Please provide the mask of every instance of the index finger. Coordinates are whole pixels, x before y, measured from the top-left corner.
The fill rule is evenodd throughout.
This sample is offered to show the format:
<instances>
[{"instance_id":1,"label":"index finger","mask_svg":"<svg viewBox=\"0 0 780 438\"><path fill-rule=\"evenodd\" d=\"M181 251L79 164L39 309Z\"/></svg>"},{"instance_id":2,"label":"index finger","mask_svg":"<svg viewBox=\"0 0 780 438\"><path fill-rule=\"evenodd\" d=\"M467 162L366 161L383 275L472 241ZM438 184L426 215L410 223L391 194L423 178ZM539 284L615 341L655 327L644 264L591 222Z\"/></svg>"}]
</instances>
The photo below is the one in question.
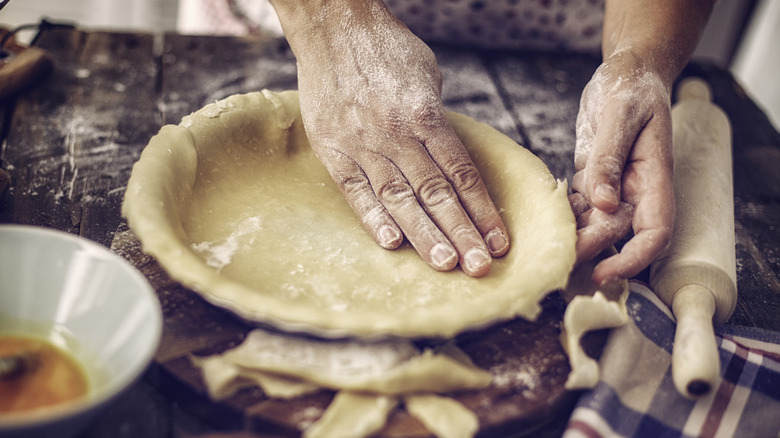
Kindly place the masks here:
<instances>
[{"instance_id":1,"label":"index finger","mask_svg":"<svg viewBox=\"0 0 780 438\"><path fill-rule=\"evenodd\" d=\"M624 197L635 204L633 220L634 235L623 247L620 253L601 262L594 271L593 277L596 282L617 278L628 278L637 274L647 267L668 244L672 235L674 219L674 192L671 171L672 167L669 132L670 123L666 117L658 116L649 123L637 140L631 162L626 170L623 187Z\"/></svg>"}]
</instances>

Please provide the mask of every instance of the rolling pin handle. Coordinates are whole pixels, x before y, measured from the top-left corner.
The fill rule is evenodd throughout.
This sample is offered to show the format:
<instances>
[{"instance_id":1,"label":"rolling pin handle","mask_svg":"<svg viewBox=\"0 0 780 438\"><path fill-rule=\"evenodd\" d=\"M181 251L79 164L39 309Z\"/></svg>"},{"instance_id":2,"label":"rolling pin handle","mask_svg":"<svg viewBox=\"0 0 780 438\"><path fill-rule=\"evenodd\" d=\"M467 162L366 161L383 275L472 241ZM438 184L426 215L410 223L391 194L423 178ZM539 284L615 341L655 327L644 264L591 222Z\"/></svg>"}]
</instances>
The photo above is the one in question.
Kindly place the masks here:
<instances>
[{"instance_id":1,"label":"rolling pin handle","mask_svg":"<svg viewBox=\"0 0 780 438\"><path fill-rule=\"evenodd\" d=\"M677 92L677 98L679 101L688 100L701 100L709 102L712 102L712 91L709 85L704 81L698 78L695 77L691 78L687 78L680 83Z\"/></svg>"},{"instance_id":2,"label":"rolling pin handle","mask_svg":"<svg viewBox=\"0 0 780 438\"><path fill-rule=\"evenodd\" d=\"M714 294L707 288L698 284L690 284L682 287L676 292L673 301L673 311L677 319L677 325L672 356L672 375L675 386L679 392L689 398L695 399L708 394L717 383L720 376L720 361L712 321L716 306Z\"/></svg>"}]
</instances>

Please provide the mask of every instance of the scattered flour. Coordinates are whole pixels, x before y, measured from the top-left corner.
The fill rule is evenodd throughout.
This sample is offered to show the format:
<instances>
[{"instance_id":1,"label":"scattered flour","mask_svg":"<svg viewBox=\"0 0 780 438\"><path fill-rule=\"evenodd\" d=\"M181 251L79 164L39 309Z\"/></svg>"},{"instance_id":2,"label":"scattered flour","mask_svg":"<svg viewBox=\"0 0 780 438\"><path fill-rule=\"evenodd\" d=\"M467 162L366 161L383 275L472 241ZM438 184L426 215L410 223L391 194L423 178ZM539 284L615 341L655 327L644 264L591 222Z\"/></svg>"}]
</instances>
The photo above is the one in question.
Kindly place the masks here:
<instances>
[{"instance_id":1,"label":"scattered flour","mask_svg":"<svg viewBox=\"0 0 780 438\"><path fill-rule=\"evenodd\" d=\"M222 240L208 242L194 243L192 245L193 250L204 256L207 265L215 268L219 271L231 263L235 254L241 247L244 240L250 235L248 243L250 246L254 239L253 235L263 228L262 223L262 218L258 217L249 217L238 223L233 229L232 233Z\"/></svg>"}]
</instances>

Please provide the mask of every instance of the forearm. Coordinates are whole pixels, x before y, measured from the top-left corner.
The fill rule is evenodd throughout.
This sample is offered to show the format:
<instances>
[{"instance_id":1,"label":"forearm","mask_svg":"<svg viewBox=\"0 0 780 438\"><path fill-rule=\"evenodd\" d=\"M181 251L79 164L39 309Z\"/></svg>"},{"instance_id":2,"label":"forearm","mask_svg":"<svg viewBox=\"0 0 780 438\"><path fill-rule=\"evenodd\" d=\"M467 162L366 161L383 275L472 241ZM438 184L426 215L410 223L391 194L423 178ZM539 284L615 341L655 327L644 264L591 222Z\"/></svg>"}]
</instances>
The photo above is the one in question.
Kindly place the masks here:
<instances>
[{"instance_id":1,"label":"forearm","mask_svg":"<svg viewBox=\"0 0 780 438\"><path fill-rule=\"evenodd\" d=\"M277 13L287 40L295 51L298 45L307 45L313 40L321 40L324 36L338 34L348 34L350 28L357 24L367 25L378 20L385 20L393 18L381 0L270 0Z\"/></svg>"},{"instance_id":2,"label":"forearm","mask_svg":"<svg viewBox=\"0 0 780 438\"><path fill-rule=\"evenodd\" d=\"M692 55L713 8L715 0L606 0L602 45L602 50L604 59L624 51L629 51L640 58L645 64L659 75L668 88L673 82Z\"/></svg>"}]
</instances>

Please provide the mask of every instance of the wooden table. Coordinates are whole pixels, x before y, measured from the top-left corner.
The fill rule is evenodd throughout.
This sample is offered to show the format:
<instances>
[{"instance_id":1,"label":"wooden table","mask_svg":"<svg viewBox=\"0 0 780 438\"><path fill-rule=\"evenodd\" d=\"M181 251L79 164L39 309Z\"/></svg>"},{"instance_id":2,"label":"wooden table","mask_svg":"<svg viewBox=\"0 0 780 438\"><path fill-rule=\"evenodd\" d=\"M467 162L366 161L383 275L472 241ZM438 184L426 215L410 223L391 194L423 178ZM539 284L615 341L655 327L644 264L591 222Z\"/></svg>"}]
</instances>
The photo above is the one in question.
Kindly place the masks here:
<instances>
[{"instance_id":1,"label":"wooden table","mask_svg":"<svg viewBox=\"0 0 780 438\"><path fill-rule=\"evenodd\" d=\"M273 39L93 32L74 29L52 29L41 34L36 44L53 55L54 69L43 83L0 107L1 165L12 176L12 186L0 199L0 223L28 224L64 230L109 246L121 222L120 207L131 168L151 136L164 124L173 122L206 104L232 94L267 88L277 90L296 88L296 64L285 42ZM556 177L569 179L573 172L574 125L580 92L600 62L590 56L548 53L484 52L434 46L445 78L443 94L447 107L491 124L542 157ZM728 113L733 125L735 203L739 302L730 323L780 331L780 225L780 136L760 109L745 94L728 72L710 65L693 64L682 75L700 75L712 85L715 101ZM132 387L87 430L81 437L178 437L211 434L217 430L165 396L146 378Z\"/></svg>"}]
</instances>

